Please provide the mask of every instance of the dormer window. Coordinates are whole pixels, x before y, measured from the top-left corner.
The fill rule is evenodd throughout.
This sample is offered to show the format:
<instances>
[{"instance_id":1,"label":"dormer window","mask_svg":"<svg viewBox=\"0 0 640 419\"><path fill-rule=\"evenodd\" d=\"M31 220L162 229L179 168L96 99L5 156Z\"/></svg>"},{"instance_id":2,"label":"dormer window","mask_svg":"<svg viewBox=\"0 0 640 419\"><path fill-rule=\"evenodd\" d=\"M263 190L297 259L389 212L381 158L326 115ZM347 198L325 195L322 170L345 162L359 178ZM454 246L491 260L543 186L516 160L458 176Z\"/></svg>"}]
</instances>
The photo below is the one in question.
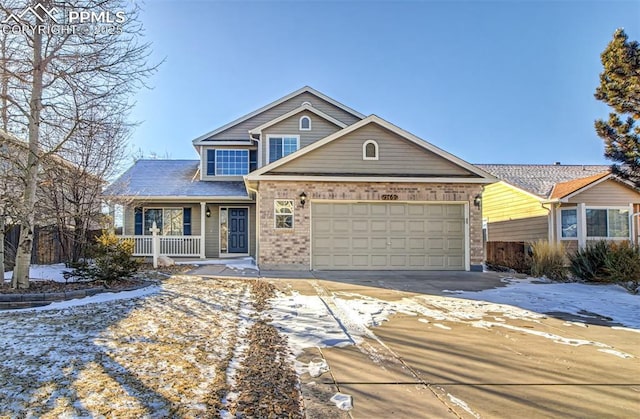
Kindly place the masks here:
<instances>
[{"instance_id":1,"label":"dormer window","mask_svg":"<svg viewBox=\"0 0 640 419\"><path fill-rule=\"evenodd\" d=\"M311 121L310 117L306 116L302 116L299 121L299 129L302 131L310 131L311 129Z\"/></svg>"},{"instance_id":2,"label":"dormer window","mask_svg":"<svg viewBox=\"0 0 640 419\"><path fill-rule=\"evenodd\" d=\"M378 160L379 158L379 151L377 142L373 140L369 140L364 142L363 147L363 160Z\"/></svg>"}]
</instances>

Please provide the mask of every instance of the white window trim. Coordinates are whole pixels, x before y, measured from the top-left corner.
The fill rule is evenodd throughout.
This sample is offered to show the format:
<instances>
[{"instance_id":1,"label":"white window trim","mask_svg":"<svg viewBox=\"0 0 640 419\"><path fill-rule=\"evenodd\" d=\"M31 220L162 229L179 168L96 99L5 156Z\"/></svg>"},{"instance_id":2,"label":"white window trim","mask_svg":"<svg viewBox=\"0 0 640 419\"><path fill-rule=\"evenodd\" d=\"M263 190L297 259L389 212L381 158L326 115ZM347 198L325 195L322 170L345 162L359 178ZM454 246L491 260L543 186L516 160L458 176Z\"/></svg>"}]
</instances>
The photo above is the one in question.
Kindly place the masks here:
<instances>
[{"instance_id":1,"label":"white window trim","mask_svg":"<svg viewBox=\"0 0 640 419\"><path fill-rule=\"evenodd\" d=\"M152 234L146 228L146 223L145 214L147 210L162 210L162 218L163 224L159 236L165 236L164 231L165 210L181 210L183 219L182 231L182 235L174 235L169 237L184 237L184 207L177 206L173 207L152 206L150 207L142 207L142 220L143 236L151 236ZM193 221L191 224L193 229Z\"/></svg>"},{"instance_id":2,"label":"white window trim","mask_svg":"<svg viewBox=\"0 0 640 419\"><path fill-rule=\"evenodd\" d=\"M580 236L580 213L577 206L573 206L571 207L561 207L557 209L557 218L556 216L557 224L557 236L559 240L570 241L578 241ZM562 210L576 210L576 216L577 230L576 237L562 237Z\"/></svg>"},{"instance_id":3,"label":"white window trim","mask_svg":"<svg viewBox=\"0 0 640 419\"><path fill-rule=\"evenodd\" d=\"M608 240L632 240L632 227L630 218L633 211L630 210L629 206L585 206L585 228L584 232L585 240L589 241ZM599 210L625 210L629 212L628 226L629 236L625 237L615 237L587 236L586 225L586 210L590 209ZM609 217L607 211L607 233L609 230Z\"/></svg>"},{"instance_id":4,"label":"white window trim","mask_svg":"<svg viewBox=\"0 0 640 419\"><path fill-rule=\"evenodd\" d=\"M586 210L590 209L611 210L625 210L632 214L632 211L629 206L587 206L582 203L583 209L581 210L579 206L565 207L561 207L556 210L556 230L558 239L564 241L576 241L584 243L588 241L607 240L611 241L616 240L633 240L632 223L632 219L629 220L629 237L594 237L587 236L586 225ZM577 210L577 225L578 229L576 237L562 237L562 210ZM609 223L608 214L607 215L607 223Z\"/></svg>"},{"instance_id":5,"label":"white window trim","mask_svg":"<svg viewBox=\"0 0 640 419\"><path fill-rule=\"evenodd\" d=\"M312 127L312 121L310 117L306 115L304 115L300 117L299 122L299 130L302 131L311 131ZM302 127L302 123L303 119L308 119L309 123L309 128L304 128Z\"/></svg>"},{"instance_id":6,"label":"white window trim","mask_svg":"<svg viewBox=\"0 0 640 419\"><path fill-rule=\"evenodd\" d=\"M294 230L295 226L295 200L291 199L280 199L276 198L274 201L274 229L279 230L287 231ZM281 227L277 227L277 215L290 215L287 213L277 213L277 201L288 201L292 203L292 210L291 214L292 220L290 228Z\"/></svg>"},{"instance_id":7,"label":"white window trim","mask_svg":"<svg viewBox=\"0 0 640 419\"><path fill-rule=\"evenodd\" d=\"M379 147L377 142L373 140L368 140L363 143L362 152L363 161L364 160L379 160ZM373 157L367 157L366 153L366 149L369 144L373 144L375 148L375 156Z\"/></svg>"},{"instance_id":8,"label":"white window trim","mask_svg":"<svg viewBox=\"0 0 640 419\"><path fill-rule=\"evenodd\" d=\"M266 156L265 165L271 164L270 163L270 144L271 138L285 138L283 137L292 138L296 138L296 151L300 149L300 136L298 135L282 134L269 134L268 136L267 134L266 149ZM283 158L285 157L284 155Z\"/></svg>"},{"instance_id":9,"label":"white window trim","mask_svg":"<svg viewBox=\"0 0 640 419\"><path fill-rule=\"evenodd\" d=\"M215 151L214 152L214 175L207 175L210 176L220 177L225 176L245 176L243 175L235 175L221 174L217 174L218 169L217 158L218 151L245 151L247 154L247 174L250 173L250 149L235 148L231 149L232 148L216 148L211 150Z\"/></svg>"}]
</instances>

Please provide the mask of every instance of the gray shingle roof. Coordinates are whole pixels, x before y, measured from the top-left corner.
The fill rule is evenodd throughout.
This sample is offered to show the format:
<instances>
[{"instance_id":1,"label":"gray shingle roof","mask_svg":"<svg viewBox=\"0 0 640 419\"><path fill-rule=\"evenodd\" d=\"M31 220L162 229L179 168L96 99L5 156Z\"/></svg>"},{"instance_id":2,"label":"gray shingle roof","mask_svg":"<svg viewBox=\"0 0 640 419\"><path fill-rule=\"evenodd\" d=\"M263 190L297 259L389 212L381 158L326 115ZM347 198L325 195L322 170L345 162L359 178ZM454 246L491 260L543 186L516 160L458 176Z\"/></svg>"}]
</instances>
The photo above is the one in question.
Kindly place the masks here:
<instances>
[{"instance_id":1,"label":"gray shingle roof","mask_svg":"<svg viewBox=\"0 0 640 419\"><path fill-rule=\"evenodd\" d=\"M160 197L168 196L177 197L200 197L204 196L217 197L235 197L244 198L248 197L244 182L240 181L200 181L196 175L200 160L139 160L105 190L104 195L109 196L125 196Z\"/></svg>"},{"instance_id":2,"label":"gray shingle roof","mask_svg":"<svg viewBox=\"0 0 640 419\"><path fill-rule=\"evenodd\" d=\"M561 182L565 182L590 176L607 171L611 168L607 165L547 165L511 164L476 164L476 166L490 173L501 180L529 192L542 197L549 197L555 184Z\"/></svg>"}]
</instances>

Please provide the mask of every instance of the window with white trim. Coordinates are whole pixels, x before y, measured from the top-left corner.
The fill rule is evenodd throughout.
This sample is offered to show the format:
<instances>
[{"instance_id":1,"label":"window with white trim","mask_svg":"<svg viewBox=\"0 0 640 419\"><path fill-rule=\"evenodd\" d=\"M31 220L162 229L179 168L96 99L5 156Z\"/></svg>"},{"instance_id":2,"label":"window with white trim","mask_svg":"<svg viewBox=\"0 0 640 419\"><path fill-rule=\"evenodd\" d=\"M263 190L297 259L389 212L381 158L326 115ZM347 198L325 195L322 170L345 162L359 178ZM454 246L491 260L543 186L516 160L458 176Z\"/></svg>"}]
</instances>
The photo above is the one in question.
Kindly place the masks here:
<instances>
[{"instance_id":1,"label":"window with white trim","mask_svg":"<svg viewBox=\"0 0 640 419\"><path fill-rule=\"evenodd\" d=\"M373 140L368 140L363 143L363 160L377 160L379 159L378 146L377 142Z\"/></svg>"},{"instance_id":2,"label":"window with white trim","mask_svg":"<svg viewBox=\"0 0 640 419\"><path fill-rule=\"evenodd\" d=\"M143 213L144 221L144 226L143 235L152 235L150 230L155 222L161 236L180 236L184 235L184 212L183 208L145 208Z\"/></svg>"},{"instance_id":3,"label":"window with white trim","mask_svg":"<svg viewBox=\"0 0 640 419\"><path fill-rule=\"evenodd\" d=\"M276 229L292 229L294 224L294 200L274 200L274 221Z\"/></svg>"},{"instance_id":4,"label":"window with white trim","mask_svg":"<svg viewBox=\"0 0 640 419\"><path fill-rule=\"evenodd\" d=\"M629 209L593 208L587 208L585 213L586 219L586 236L589 238L618 238L620 239L629 238Z\"/></svg>"},{"instance_id":5,"label":"window with white trim","mask_svg":"<svg viewBox=\"0 0 640 419\"><path fill-rule=\"evenodd\" d=\"M300 118L299 123L299 130L304 131L310 131L311 129L311 119L310 117L305 115Z\"/></svg>"},{"instance_id":6,"label":"window with white trim","mask_svg":"<svg viewBox=\"0 0 640 419\"><path fill-rule=\"evenodd\" d=\"M294 152L298 150L299 144L299 136L268 136L268 143L269 163L273 162Z\"/></svg>"},{"instance_id":7,"label":"window with white trim","mask_svg":"<svg viewBox=\"0 0 640 419\"><path fill-rule=\"evenodd\" d=\"M561 237L567 239L577 239L577 209L573 208L574 209L561 209Z\"/></svg>"}]
</instances>

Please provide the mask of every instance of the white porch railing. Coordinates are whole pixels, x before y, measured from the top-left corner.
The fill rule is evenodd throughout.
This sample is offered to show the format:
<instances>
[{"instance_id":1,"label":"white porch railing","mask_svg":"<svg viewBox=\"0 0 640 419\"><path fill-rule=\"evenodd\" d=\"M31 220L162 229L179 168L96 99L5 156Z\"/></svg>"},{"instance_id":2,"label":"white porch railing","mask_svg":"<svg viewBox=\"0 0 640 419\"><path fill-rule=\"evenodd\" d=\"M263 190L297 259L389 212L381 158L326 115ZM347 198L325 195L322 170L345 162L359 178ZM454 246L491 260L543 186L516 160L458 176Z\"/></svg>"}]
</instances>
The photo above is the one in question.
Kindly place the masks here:
<instances>
[{"instance_id":1,"label":"white porch railing","mask_svg":"<svg viewBox=\"0 0 640 419\"><path fill-rule=\"evenodd\" d=\"M200 236L159 236L160 246L159 254L164 256L177 257L200 257L200 253L202 244ZM145 257L148 256L153 256L152 245L152 236L138 236L125 235L117 237L121 240L129 239L134 241L134 251L133 256Z\"/></svg>"}]
</instances>

